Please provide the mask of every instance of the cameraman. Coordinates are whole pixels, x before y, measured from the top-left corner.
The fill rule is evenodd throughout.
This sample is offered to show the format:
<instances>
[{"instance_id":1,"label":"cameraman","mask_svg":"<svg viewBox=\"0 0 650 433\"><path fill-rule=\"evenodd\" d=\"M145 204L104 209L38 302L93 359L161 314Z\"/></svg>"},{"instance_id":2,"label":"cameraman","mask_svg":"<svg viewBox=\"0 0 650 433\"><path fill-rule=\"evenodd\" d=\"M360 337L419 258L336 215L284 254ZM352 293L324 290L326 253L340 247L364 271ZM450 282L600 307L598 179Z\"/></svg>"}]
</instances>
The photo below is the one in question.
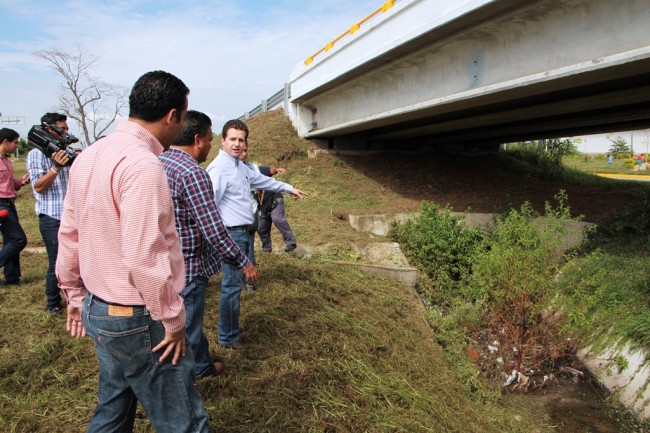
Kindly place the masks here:
<instances>
[{"instance_id":1,"label":"cameraman","mask_svg":"<svg viewBox=\"0 0 650 433\"><path fill-rule=\"evenodd\" d=\"M48 267L46 275L45 291L47 299L47 310L50 314L55 315L62 313L65 308L63 304L55 272L55 267L58 251L58 234L63 203L67 187L69 172L69 158L66 152L62 150L53 153L50 160L40 149L33 149L27 155L27 167L32 184L33 194L36 200L35 209L39 219L39 229L46 247L48 258ZM59 113L46 113L41 119L42 125L54 125L66 135L68 131L67 116ZM58 140L63 136L51 127L45 126L42 128L55 139Z\"/></svg>"}]
</instances>

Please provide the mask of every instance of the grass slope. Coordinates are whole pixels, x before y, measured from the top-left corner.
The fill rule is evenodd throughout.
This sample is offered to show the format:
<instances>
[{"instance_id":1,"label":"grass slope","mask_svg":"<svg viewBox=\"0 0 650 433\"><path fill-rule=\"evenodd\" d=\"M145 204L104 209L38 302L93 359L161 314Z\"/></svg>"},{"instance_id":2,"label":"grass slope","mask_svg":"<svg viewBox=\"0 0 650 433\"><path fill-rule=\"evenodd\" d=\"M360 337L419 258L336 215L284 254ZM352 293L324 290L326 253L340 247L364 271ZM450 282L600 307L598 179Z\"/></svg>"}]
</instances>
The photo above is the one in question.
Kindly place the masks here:
<instances>
[{"instance_id":1,"label":"grass slope","mask_svg":"<svg viewBox=\"0 0 650 433\"><path fill-rule=\"evenodd\" d=\"M493 393L467 385L463 378L479 375L475 370L457 371L467 360L447 360L427 323L425 311L411 289L357 271L315 260L302 260L285 254L259 256L262 277L257 293L242 297L242 335L251 346L244 352L223 351L215 346L219 277L210 280L205 326L214 354L225 358L227 365L223 376L199 382L214 432L550 432L540 414L530 415L521 407L508 407ZM59 432L84 431L96 403L97 363L90 339L75 340L65 334L63 317L51 317L44 312L43 278L47 264L46 254L26 253L22 254L25 285L18 288L0 287L0 320L3 331L0 340L0 432ZM266 113L250 120L252 160L285 167L290 171L283 179L311 193L309 197L296 203L288 199L287 213L300 243L325 244L375 241L370 236L354 232L345 219L349 212L370 213L418 209L420 201L362 171L344 159L323 155L313 160L306 157L310 143L297 138L287 120L278 113ZM19 197L20 214L32 247L41 244L29 189ZM139 415L136 427L137 432L153 431L144 414Z\"/></svg>"},{"instance_id":2,"label":"grass slope","mask_svg":"<svg viewBox=\"0 0 650 433\"><path fill-rule=\"evenodd\" d=\"M218 279L211 280L206 319L206 330L214 351L227 359L227 369L223 376L200 381L199 386L216 432L422 432L430 431L461 432L533 431L531 422L517 421L494 401L480 402L468 397L468 390L457 384L428 326L418 300L409 289L346 268L279 255L265 255L261 257L263 278L256 295L244 295L242 309L243 336L251 345L245 352L225 351L216 348L216 317L218 297ZM3 289L0 295L3 332L0 342L0 430L10 432L67 432L84 430L96 402L97 368L93 347L88 339L77 341L65 335L63 317L52 318L43 311L42 282L36 277L45 271L45 255L25 254L26 279L34 282L19 290ZM153 431L142 415L138 419L136 432Z\"/></svg>"}]
</instances>

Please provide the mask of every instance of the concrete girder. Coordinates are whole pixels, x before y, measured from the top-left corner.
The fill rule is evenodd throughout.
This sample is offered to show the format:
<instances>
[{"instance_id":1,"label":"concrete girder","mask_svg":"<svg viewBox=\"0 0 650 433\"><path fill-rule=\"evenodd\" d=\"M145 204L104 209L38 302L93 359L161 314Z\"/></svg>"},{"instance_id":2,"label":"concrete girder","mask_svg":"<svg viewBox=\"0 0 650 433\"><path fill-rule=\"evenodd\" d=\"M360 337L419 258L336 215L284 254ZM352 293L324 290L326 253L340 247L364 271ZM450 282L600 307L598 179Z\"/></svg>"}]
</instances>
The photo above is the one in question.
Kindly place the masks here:
<instances>
[{"instance_id":1,"label":"concrete girder","mask_svg":"<svg viewBox=\"0 0 650 433\"><path fill-rule=\"evenodd\" d=\"M392 14L347 44L358 50L372 34L379 35L392 24L419 19L421 26L404 34L387 35L382 55L375 46L373 57L358 65L347 59L345 45L311 69L301 70L292 82L292 119L302 137L328 139L331 146L369 146L417 140L432 143L466 143L470 141L491 143L516 139L565 136L574 133L597 133L630 127L637 128L650 126L650 25L650 4L645 0L542 0L523 2L509 0L462 2L465 7L445 23L431 10L440 0L417 0L404 3ZM340 74L324 78L319 73L335 71L338 55L342 60Z\"/></svg>"}]
</instances>

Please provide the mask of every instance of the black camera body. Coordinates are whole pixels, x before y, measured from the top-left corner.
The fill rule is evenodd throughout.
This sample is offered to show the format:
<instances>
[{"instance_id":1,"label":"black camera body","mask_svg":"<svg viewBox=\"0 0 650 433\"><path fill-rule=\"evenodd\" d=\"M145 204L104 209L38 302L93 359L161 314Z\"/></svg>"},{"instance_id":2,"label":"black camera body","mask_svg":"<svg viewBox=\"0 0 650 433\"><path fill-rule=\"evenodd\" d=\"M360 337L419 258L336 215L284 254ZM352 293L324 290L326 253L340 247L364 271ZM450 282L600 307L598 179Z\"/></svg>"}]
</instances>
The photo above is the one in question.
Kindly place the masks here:
<instances>
[{"instance_id":1,"label":"black camera body","mask_svg":"<svg viewBox=\"0 0 650 433\"><path fill-rule=\"evenodd\" d=\"M79 141L75 136L67 133L55 125L43 123L43 124L33 126L28 133L28 144L32 147L39 150L50 159L54 153L62 150L66 152L69 159L67 165L71 165L77 154L70 146L70 145ZM46 127L56 132L60 136L58 140L45 130Z\"/></svg>"}]
</instances>

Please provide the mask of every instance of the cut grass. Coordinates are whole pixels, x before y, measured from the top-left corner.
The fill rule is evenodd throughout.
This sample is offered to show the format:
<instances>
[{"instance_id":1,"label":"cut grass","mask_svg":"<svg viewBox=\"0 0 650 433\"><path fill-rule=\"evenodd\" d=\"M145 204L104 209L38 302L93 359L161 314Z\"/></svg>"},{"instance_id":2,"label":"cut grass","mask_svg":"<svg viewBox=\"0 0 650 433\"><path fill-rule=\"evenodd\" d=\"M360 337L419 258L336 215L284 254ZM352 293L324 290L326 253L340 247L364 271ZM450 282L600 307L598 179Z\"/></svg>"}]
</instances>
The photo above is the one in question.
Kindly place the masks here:
<instances>
[{"instance_id":1,"label":"cut grass","mask_svg":"<svg viewBox=\"0 0 650 433\"><path fill-rule=\"evenodd\" d=\"M301 260L285 254L259 254L262 277L255 294L242 296L242 336L250 345L246 351L223 351L216 346L216 330L219 276L210 281L204 327L214 353L227 361L224 375L198 382L214 432L541 432L552 431L542 414L531 414L514 400L502 401L495 392L481 384L476 369L464 358L453 358L441 350L419 300L411 289L349 268L314 260ZM97 379L97 357L89 339L78 341L66 335L63 317L50 317L44 310L44 276L47 265L46 254L22 253L25 286L0 289L2 335L0 339L0 431L58 433L85 430L96 403ZM404 194L409 184L398 179L387 187L371 169L361 171L354 160L324 154L313 160L306 157L310 143L298 138L282 113L269 112L249 120L252 159L260 163L283 166L290 171L280 178L310 193L309 198L296 202L287 199L287 214L299 243L340 245L343 250L352 243L376 242L372 236L352 230L346 220L349 213L393 213L420 209L420 200ZM29 187L19 192L18 209L31 246L42 245ZM136 432L154 431L141 411L136 421ZM273 239L277 249L283 243L274 229ZM220 146L216 139L209 162ZM432 186L443 190L454 187L445 184Z\"/></svg>"},{"instance_id":2,"label":"cut grass","mask_svg":"<svg viewBox=\"0 0 650 433\"><path fill-rule=\"evenodd\" d=\"M544 431L528 416L517 422L495 399L488 401L473 400L469 391L458 384L432 334L419 301L410 289L336 265L298 259L285 255L263 255L262 278L256 293L242 297L242 336L250 345L245 351L217 350L215 329L218 298L218 278L212 279L208 293L205 327L213 351L226 359L226 371L222 376L201 381L197 386L204 397L214 432L421 432L434 431L463 432L516 432ZM1 320L5 329L0 346L0 430L11 432L59 432L84 431L96 401L97 370L95 352L89 339L78 341L64 334L64 317L50 317L42 308L42 282L36 282L16 291L3 291ZM31 265L46 266L46 255L25 254ZM153 431L141 413L136 428L137 432Z\"/></svg>"}]
</instances>

